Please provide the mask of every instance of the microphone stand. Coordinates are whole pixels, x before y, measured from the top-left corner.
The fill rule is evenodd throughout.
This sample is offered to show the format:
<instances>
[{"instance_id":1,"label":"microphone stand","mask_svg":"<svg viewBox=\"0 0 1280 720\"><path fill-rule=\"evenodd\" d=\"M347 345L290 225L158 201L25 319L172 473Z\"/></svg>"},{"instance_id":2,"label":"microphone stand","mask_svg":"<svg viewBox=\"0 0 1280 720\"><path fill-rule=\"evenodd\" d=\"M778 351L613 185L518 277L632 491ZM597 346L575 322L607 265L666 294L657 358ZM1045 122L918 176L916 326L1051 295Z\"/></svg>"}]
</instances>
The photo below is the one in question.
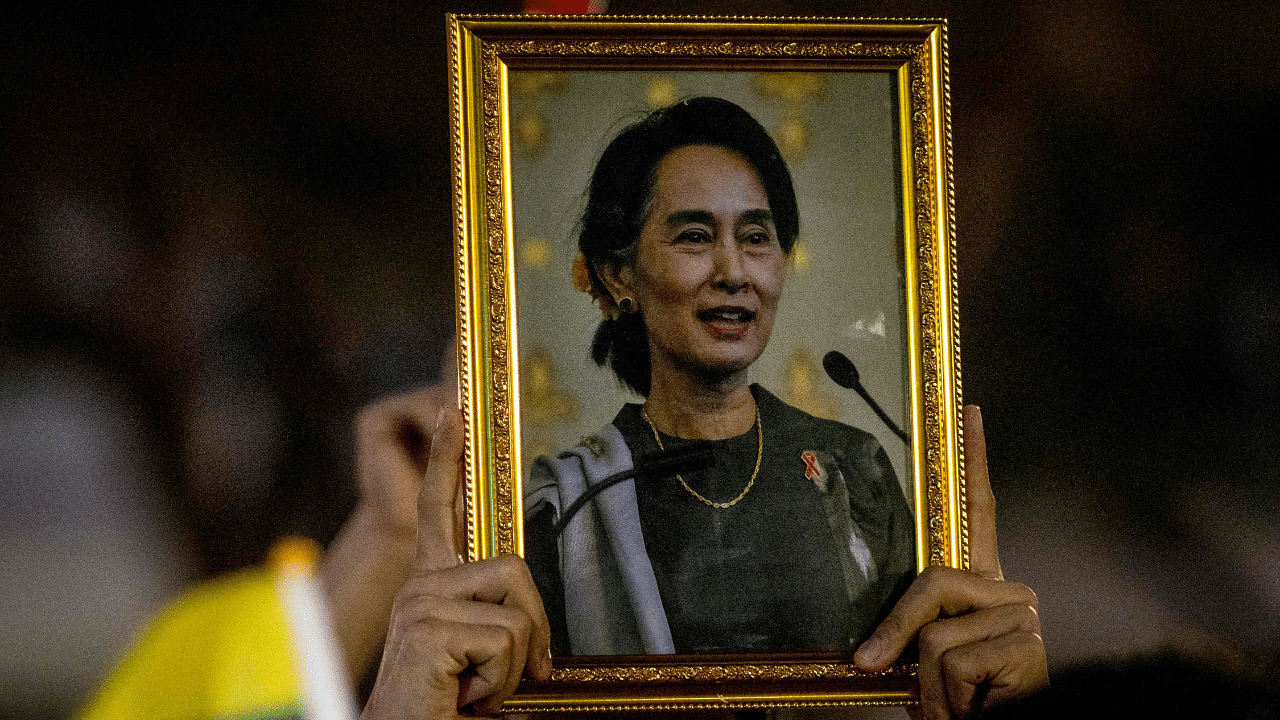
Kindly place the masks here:
<instances>
[{"instance_id":1,"label":"microphone stand","mask_svg":"<svg viewBox=\"0 0 1280 720\"><path fill-rule=\"evenodd\" d=\"M896 424L880 407L861 383L857 369L849 359L838 351L830 351L823 357L823 366L829 377L840 386L853 390L859 394L885 425L909 446L911 442L911 437L900 428Z\"/></svg>"},{"instance_id":2,"label":"microphone stand","mask_svg":"<svg viewBox=\"0 0 1280 720\"><path fill-rule=\"evenodd\" d=\"M611 475L592 485L561 513L559 518L552 528L552 536L555 537L562 533L570 520L584 505L605 489L634 477L647 477L664 476L687 473L711 467L716 463L710 447L703 445L694 445L660 451L643 457L631 468Z\"/></svg>"}]
</instances>

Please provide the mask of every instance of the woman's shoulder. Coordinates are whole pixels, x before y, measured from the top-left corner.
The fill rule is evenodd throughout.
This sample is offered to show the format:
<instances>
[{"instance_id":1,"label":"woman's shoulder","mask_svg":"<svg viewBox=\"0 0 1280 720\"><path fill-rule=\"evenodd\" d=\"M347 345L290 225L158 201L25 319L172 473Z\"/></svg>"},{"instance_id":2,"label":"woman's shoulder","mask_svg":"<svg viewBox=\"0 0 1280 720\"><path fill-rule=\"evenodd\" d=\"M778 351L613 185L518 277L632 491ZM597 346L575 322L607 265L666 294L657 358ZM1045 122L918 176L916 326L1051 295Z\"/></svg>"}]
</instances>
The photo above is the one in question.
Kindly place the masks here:
<instances>
[{"instance_id":1,"label":"woman's shoulder","mask_svg":"<svg viewBox=\"0 0 1280 720\"><path fill-rule=\"evenodd\" d=\"M623 434L615 423L605 425L593 433L581 437L577 444L559 452L554 457L542 455L535 458L528 482L529 490L538 490L541 486L559 484L566 475L580 479L602 477L630 467L632 460L632 455Z\"/></svg>"},{"instance_id":2,"label":"woman's shoulder","mask_svg":"<svg viewBox=\"0 0 1280 720\"><path fill-rule=\"evenodd\" d=\"M871 433L839 421L818 417L785 402L759 384L752 386L760 410L762 423L766 427L772 425L777 431L788 436L806 438L818 444L849 448L858 448L874 453L880 449L879 443Z\"/></svg>"}]
</instances>

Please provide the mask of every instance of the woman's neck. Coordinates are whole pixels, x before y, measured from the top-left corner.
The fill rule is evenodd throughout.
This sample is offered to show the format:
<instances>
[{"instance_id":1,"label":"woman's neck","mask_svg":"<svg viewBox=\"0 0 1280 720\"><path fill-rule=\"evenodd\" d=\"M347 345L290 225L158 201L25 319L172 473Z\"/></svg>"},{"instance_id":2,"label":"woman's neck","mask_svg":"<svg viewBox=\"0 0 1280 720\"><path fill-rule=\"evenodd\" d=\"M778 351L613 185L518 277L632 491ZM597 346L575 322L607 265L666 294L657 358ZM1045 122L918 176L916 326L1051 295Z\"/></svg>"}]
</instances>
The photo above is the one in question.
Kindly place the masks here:
<instances>
[{"instance_id":1,"label":"woman's neck","mask_svg":"<svg viewBox=\"0 0 1280 720\"><path fill-rule=\"evenodd\" d=\"M685 439L720 440L738 436L749 431L755 423L755 401L748 387L745 370L730 377L710 382L689 377L683 374L654 373L649 394L644 405L646 414L657 429L665 434Z\"/></svg>"}]
</instances>

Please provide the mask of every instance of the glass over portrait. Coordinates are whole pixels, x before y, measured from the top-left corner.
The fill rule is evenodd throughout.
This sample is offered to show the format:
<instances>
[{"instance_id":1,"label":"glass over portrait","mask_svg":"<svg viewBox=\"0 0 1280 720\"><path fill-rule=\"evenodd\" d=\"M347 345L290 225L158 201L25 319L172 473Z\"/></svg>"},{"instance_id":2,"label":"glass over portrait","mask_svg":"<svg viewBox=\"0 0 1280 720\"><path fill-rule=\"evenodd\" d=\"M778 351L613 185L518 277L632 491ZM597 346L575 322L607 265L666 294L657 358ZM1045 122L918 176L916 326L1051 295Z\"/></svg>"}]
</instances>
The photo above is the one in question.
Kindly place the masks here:
<instances>
[{"instance_id":1,"label":"glass over portrait","mask_svg":"<svg viewBox=\"0 0 1280 720\"><path fill-rule=\"evenodd\" d=\"M862 640L916 574L915 531L908 480L910 446L857 395L829 378L822 360L832 350L852 359L863 384L897 427L910 410L904 326L905 307L894 86L892 73L513 72L511 161L518 303L524 552L551 619L556 656L846 651ZM659 452L704 452L671 467L646 470ZM640 473L577 503L591 487L629 470Z\"/></svg>"}]
</instances>

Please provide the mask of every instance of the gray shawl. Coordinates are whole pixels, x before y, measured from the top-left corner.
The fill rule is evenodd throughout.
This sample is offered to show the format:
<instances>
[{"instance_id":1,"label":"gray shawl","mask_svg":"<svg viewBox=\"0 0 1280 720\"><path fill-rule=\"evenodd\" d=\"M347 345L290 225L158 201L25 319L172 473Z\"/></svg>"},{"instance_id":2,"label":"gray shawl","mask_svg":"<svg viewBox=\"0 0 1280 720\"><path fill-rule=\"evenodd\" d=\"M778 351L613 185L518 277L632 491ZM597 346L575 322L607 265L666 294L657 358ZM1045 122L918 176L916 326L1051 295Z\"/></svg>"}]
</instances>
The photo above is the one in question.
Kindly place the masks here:
<instances>
[{"instance_id":1,"label":"gray shawl","mask_svg":"<svg viewBox=\"0 0 1280 720\"><path fill-rule=\"evenodd\" d=\"M559 563L564 584L567 627L572 655L674 654L674 645L642 533L634 481L629 479L601 492L572 518L559 539ZM610 423L594 435L554 459L539 457L535 463L523 495L526 518L537 513L544 502L552 506L557 516L593 483L634 466L631 453L619 430Z\"/></svg>"}]
</instances>

